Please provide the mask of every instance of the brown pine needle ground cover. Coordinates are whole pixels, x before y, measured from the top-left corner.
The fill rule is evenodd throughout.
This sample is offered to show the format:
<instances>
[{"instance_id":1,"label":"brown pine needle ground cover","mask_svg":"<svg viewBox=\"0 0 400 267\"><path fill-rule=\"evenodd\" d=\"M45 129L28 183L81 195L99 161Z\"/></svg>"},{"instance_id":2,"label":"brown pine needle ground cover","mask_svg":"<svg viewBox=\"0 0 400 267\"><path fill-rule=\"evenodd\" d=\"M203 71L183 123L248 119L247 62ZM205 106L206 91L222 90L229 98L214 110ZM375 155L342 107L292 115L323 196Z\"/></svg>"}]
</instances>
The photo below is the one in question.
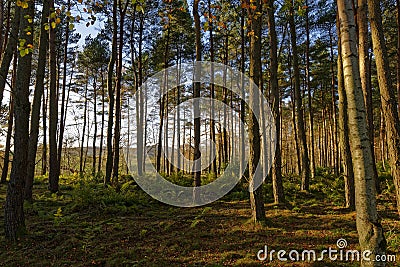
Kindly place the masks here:
<instances>
[{"instance_id":1,"label":"brown pine needle ground cover","mask_svg":"<svg viewBox=\"0 0 400 267\"><path fill-rule=\"evenodd\" d=\"M3 229L0 230L0 266L174 266L359 266L358 262L347 262L331 261L326 257L325 261L286 262L278 261L275 253L274 260L258 261L256 254L267 245L269 250L315 250L319 252L330 247L336 249L336 241L341 238L347 239L349 249L359 249L355 224L355 212L349 212L344 209L331 197L327 196L324 188L331 188L332 184L327 185L322 179L311 187L311 194L298 192L295 183L286 182L288 204L284 207L266 204L267 220L266 225L255 225L249 222L250 216L249 204L247 200L234 200L228 195L225 199L204 207L196 208L178 208L165 205L153 200L132 183L125 186L121 192L117 194L113 188L104 189L101 184L89 183L71 183L69 178L63 180L62 193L58 195L47 193L46 178L39 178L35 185L35 203L26 203L26 221L29 234L15 244L7 243L4 239ZM386 266L400 266L400 224L394 205L394 196L387 188L379 198L379 208L388 243L388 254L397 254L397 263L389 262ZM6 186L2 185L0 191L1 209L3 210ZM269 189L266 185L267 202Z\"/></svg>"}]
</instances>

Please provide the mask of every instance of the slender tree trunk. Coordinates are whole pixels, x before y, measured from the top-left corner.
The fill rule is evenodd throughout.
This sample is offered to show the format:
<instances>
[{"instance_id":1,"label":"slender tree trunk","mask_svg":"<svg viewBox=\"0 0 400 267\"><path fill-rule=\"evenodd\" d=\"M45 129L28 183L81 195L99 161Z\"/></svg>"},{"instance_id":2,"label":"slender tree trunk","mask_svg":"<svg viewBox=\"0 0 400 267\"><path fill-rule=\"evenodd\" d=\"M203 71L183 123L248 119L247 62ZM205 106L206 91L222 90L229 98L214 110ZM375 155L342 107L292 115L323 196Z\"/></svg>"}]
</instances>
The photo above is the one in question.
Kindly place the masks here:
<instances>
[{"instance_id":1,"label":"slender tree trunk","mask_svg":"<svg viewBox=\"0 0 400 267\"><path fill-rule=\"evenodd\" d=\"M343 74L348 106L347 108L351 151L353 160L353 166L355 179L356 205L357 214L356 221L357 228L361 250L371 250L371 260L377 255L381 255L385 254L386 242L377 212L375 193L375 179L372 165L373 165L367 126L366 115L359 70L354 15L350 0L338 0L338 9L340 25L341 53L343 64ZM385 263L374 261L362 261L360 266L385 266Z\"/></svg>"},{"instance_id":2,"label":"slender tree trunk","mask_svg":"<svg viewBox=\"0 0 400 267\"><path fill-rule=\"evenodd\" d=\"M382 23L382 19L380 5L380 1L374 0L369 0L368 5L371 27L373 47L373 51L375 56L378 78L383 114L385 118L385 123L387 135L389 156L391 167L391 172L393 177L396 190L397 202L397 209L400 216L400 123L398 113L394 87L391 78L389 64Z\"/></svg>"},{"instance_id":3,"label":"slender tree trunk","mask_svg":"<svg viewBox=\"0 0 400 267\"><path fill-rule=\"evenodd\" d=\"M194 176L194 186L198 188L201 184L201 167L200 160L201 156L200 147L200 115L199 100L195 99L200 97L200 82L195 82L193 85L193 96L194 100L193 104L194 124L194 159L195 163L194 163L192 172ZM199 0L194 0L193 7L193 14L195 25L196 54L196 60L197 62L201 61L202 57L201 30L199 12L198 8ZM195 187L193 192L194 202L198 201L200 196L199 196L198 192ZM198 81L201 74L199 69L196 69L195 77Z\"/></svg>"},{"instance_id":4,"label":"slender tree trunk","mask_svg":"<svg viewBox=\"0 0 400 267\"><path fill-rule=\"evenodd\" d=\"M397 84L398 102L398 113L400 116L400 0L396 0L397 10L397 25L398 29L397 36Z\"/></svg>"},{"instance_id":5,"label":"slender tree trunk","mask_svg":"<svg viewBox=\"0 0 400 267\"><path fill-rule=\"evenodd\" d=\"M99 174L102 168L102 156L103 148L104 130L105 112L105 91L103 77L103 70L101 70L101 89L102 109L101 120L101 124L100 141L99 152L98 169L97 171Z\"/></svg>"},{"instance_id":6,"label":"slender tree trunk","mask_svg":"<svg viewBox=\"0 0 400 267\"><path fill-rule=\"evenodd\" d=\"M108 66L107 77L107 87L109 98L108 108L109 110L108 114L107 135L107 152L106 169L106 173L104 179L104 185L110 184L113 167L113 155L114 157L112 139L113 130L114 110L114 105L115 99L114 93L115 91L113 86L114 68L115 63L117 55L117 30L118 32L117 23L117 0L113 0L112 22L113 28L112 45L112 49L110 59Z\"/></svg>"},{"instance_id":7,"label":"slender tree trunk","mask_svg":"<svg viewBox=\"0 0 400 267\"><path fill-rule=\"evenodd\" d=\"M31 202L32 198L32 191L35 169L35 163L37 151L38 139L39 134L40 112L42 102L42 98L44 91L44 83L46 67L49 36L45 26L48 22L48 19L50 12L49 0L45 0L43 3L42 16L41 20L38 62L38 66L36 72L36 81L33 101L32 106L31 119L31 123L29 139L28 157L27 166L27 174L25 188L25 199Z\"/></svg>"},{"instance_id":8,"label":"slender tree trunk","mask_svg":"<svg viewBox=\"0 0 400 267\"><path fill-rule=\"evenodd\" d=\"M87 122L87 116L88 96L88 85L87 82L85 86L84 101L83 121L82 132L81 140L80 155L80 159L79 172L81 177L83 177L84 171L84 158L87 158L85 157L84 157L85 137L86 127L88 123ZM86 71L86 77L88 77L88 68ZM88 149L86 146L86 150Z\"/></svg>"},{"instance_id":9,"label":"slender tree trunk","mask_svg":"<svg viewBox=\"0 0 400 267\"><path fill-rule=\"evenodd\" d=\"M63 139L65 127L66 107L65 101L66 97L67 70L68 52L69 37L70 33L69 26L69 17L67 17L67 23L65 33L64 53L63 58L63 75L61 93L61 104L59 132L57 157L58 163L58 170L59 174L57 175L60 175L61 162L62 158ZM68 0L67 5L67 11L70 12L70 0Z\"/></svg>"},{"instance_id":10,"label":"slender tree trunk","mask_svg":"<svg viewBox=\"0 0 400 267\"><path fill-rule=\"evenodd\" d=\"M293 56L294 83L294 97L296 105L296 118L299 144L301 156L301 174L302 183L301 184L301 190L309 191L309 187L310 169L308 152L306 138L304 122L303 109L301 92L300 85L300 73L298 60L297 46L296 41L297 41L295 24L294 17L294 10L293 3L291 0L289 19L289 23L291 35L291 40Z\"/></svg>"},{"instance_id":11,"label":"slender tree trunk","mask_svg":"<svg viewBox=\"0 0 400 267\"><path fill-rule=\"evenodd\" d=\"M11 139L13 131L14 111L14 92L12 90L11 92L10 97L9 110L7 126L7 131L5 148L4 153L4 158L1 178L0 183L6 183L8 174L10 158L11 143ZM12 85L11 90L15 87L15 83L17 67L17 61L16 59L13 63L13 74ZM16 51L14 57L17 59L18 56L17 53Z\"/></svg>"},{"instance_id":12,"label":"slender tree trunk","mask_svg":"<svg viewBox=\"0 0 400 267\"><path fill-rule=\"evenodd\" d=\"M310 82L310 40L309 17L309 12L310 6L309 8L308 0L306 0L305 4L307 8L306 9L306 84L308 100L309 118L309 123L310 145L311 146L310 153L310 174L312 179L315 175L315 160L314 149L315 151L314 144L314 123L312 103L312 98Z\"/></svg>"},{"instance_id":13,"label":"slender tree trunk","mask_svg":"<svg viewBox=\"0 0 400 267\"><path fill-rule=\"evenodd\" d=\"M245 100L244 79L244 75L242 75L241 80L241 90L240 113L240 118L242 123L240 125L240 162L240 174L244 173L246 168L245 155L246 151L245 140L245 128L244 126L246 118L246 105ZM240 31L241 41L241 52L240 67L241 65L240 72L245 73L245 45L245 10L243 7L241 10L240 26L241 25Z\"/></svg>"},{"instance_id":14,"label":"slender tree trunk","mask_svg":"<svg viewBox=\"0 0 400 267\"><path fill-rule=\"evenodd\" d=\"M125 5L123 7L121 1L119 1L120 18L119 33L118 54L117 61L116 84L116 109L114 137L114 152L113 175L113 184L118 185L119 170L120 150L121 123L121 100L122 78L123 56L124 31L125 14L129 3L127 0Z\"/></svg>"},{"instance_id":15,"label":"slender tree trunk","mask_svg":"<svg viewBox=\"0 0 400 267\"><path fill-rule=\"evenodd\" d=\"M275 161L272 170L272 182L273 186L274 202L277 204L285 202L284 192L282 182L282 175L281 170L282 166L281 143L281 128L280 105L280 93L278 81L278 73L277 42L277 38L275 26L274 7L274 1L268 1L267 5L268 19L268 24L270 43L270 75L271 93L273 98L273 102L272 109L275 119L275 123L276 139Z\"/></svg>"},{"instance_id":16,"label":"slender tree trunk","mask_svg":"<svg viewBox=\"0 0 400 267\"><path fill-rule=\"evenodd\" d=\"M371 74L370 71L369 48L368 24L367 13L368 9L367 0L358 0L357 13L358 38L360 75L366 109L370 143L371 143L371 151L374 163L373 166L375 177L378 177L378 174L375 162L374 143L374 131L373 114L372 91L370 82L369 82ZM380 192L379 178L375 182L376 184L377 192Z\"/></svg>"},{"instance_id":17,"label":"slender tree trunk","mask_svg":"<svg viewBox=\"0 0 400 267\"><path fill-rule=\"evenodd\" d=\"M340 34L339 32L338 53L338 60L337 64L338 70L338 76L339 114L340 150L341 149L343 156L343 166L344 170L343 173L345 185L345 207L353 211L355 210L355 197L354 176L352 159L350 147L348 122L347 107L347 101L346 94L344 86L343 65L341 55L340 38Z\"/></svg>"},{"instance_id":18,"label":"slender tree trunk","mask_svg":"<svg viewBox=\"0 0 400 267\"><path fill-rule=\"evenodd\" d=\"M251 30L254 34L250 35L250 77L253 81L256 87L250 85L249 104L251 111L248 122L249 134L249 171L250 179L249 183L250 199L252 214L252 220L255 222L265 221L265 216L264 201L263 196L262 185L256 189L254 188L255 184L262 182L258 180L263 178L261 174L256 174L256 169L260 159L261 149L260 131L257 119L256 114L260 114L260 92L257 87L260 85L261 75L261 40L262 16L257 14L262 12L262 0L258 0L251 4L254 5L254 9L250 8L249 11L249 18L251 21Z\"/></svg>"},{"instance_id":19,"label":"slender tree trunk","mask_svg":"<svg viewBox=\"0 0 400 267\"><path fill-rule=\"evenodd\" d=\"M48 104L47 106L48 100L48 89L47 91L47 95L46 97L44 93L43 96L42 113L43 129L43 138L42 157L42 175L45 175L47 171L47 112Z\"/></svg>"},{"instance_id":20,"label":"slender tree trunk","mask_svg":"<svg viewBox=\"0 0 400 267\"><path fill-rule=\"evenodd\" d=\"M59 191L59 169L57 147L57 136L58 114L58 94L57 81L58 77L57 68L56 63L57 65L56 44L56 35L54 27L50 27L49 32L49 40L50 72L50 86L49 88L50 92L49 107L50 105L49 134L49 143L50 147L49 156L50 160L49 181L49 190L54 193ZM54 0L49 0L50 10L54 9ZM55 18L51 18L49 23L55 22Z\"/></svg>"},{"instance_id":21,"label":"slender tree trunk","mask_svg":"<svg viewBox=\"0 0 400 267\"><path fill-rule=\"evenodd\" d=\"M6 198L4 215L5 235L6 239L13 241L17 241L19 237L26 233L24 213L23 207L25 182L27 169L26 168L28 153L27 149L29 141L29 118L30 114L29 89L31 74L32 52L23 56L19 53L14 94L15 107L14 111L15 123L14 146L14 152L10 180L8 184ZM26 40L26 45L33 45L33 34L29 34L25 29L33 27L34 8L35 2L29 0L27 8L21 10L21 24L20 22L21 33L20 37Z\"/></svg>"},{"instance_id":22,"label":"slender tree trunk","mask_svg":"<svg viewBox=\"0 0 400 267\"><path fill-rule=\"evenodd\" d=\"M20 16L21 10L15 3L15 10L11 28L10 36L7 43L4 53L2 55L0 67L0 104L2 103L3 95L5 87L7 82L7 78L9 69L14 53L17 48L18 38L19 40L20 20Z\"/></svg>"},{"instance_id":23,"label":"slender tree trunk","mask_svg":"<svg viewBox=\"0 0 400 267\"><path fill-rule=\"evenodd\" d=\"M93 88L93 97L94 105L93 103L94 126L94 130L92 147L93 151L92 158L92 175L95 176L96 174L96 151L97 131L98 126L97 119L97 75L96 73L94 77ZM129 130L128 133L129 135Z\"/></svg>"}]
</instances>

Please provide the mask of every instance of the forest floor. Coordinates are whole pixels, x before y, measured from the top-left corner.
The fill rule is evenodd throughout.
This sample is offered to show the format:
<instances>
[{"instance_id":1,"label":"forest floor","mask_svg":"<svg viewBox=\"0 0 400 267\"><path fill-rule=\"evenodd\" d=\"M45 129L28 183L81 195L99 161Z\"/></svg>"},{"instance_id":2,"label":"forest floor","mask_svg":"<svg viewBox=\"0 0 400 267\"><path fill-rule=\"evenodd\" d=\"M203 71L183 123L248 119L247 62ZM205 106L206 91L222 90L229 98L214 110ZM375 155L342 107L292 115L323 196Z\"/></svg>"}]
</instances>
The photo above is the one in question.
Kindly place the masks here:
<instances>
[{"instance_id":1,"label":"forest floor","mask_svg":"<svg viewBox=\"0 0 400 267\"><path fill-rule=\"evenodd\" d=\"M235 199L239 194L235 192L221 200L207 206L196 208L180 208L168 206L153 200L136 186L131 184L118 193L112 188L105 189L100 183L88 182L77 182L71 178L62 178L61 195L49 194L46 189L46 177L37 178L34 187L35 202L25 204L28 235L15 243L9 243L4 238L4 228L0 226L0 266L194 266L359 266L359 262L332 261L326 256L323 261L279 262L275 252L273 261L261 261L257 259L257 252L267 246L269 250L299 250L314 250L318 253L327 248L337 249L336 241L344 237L349 245L345 249L359 249L355 221L355 212L350 212L341 207L339 199L341 191L335 191L335 186L341 185L340 179L321 178L312 182L311 193L299 192L297 185L289 181L285 182L288 204L283 206L266 204L267 223L263 225L255 225L249 221L251 213L248 200ZM387 266L400 266L400 222L396 214L392 194L386 188L379 197L379 209L388 245L388 254L396 254L397 262L388 263ZM4 209L6 186L2 185L0 189L1 210Z\"/></svg>"}]
</instances>

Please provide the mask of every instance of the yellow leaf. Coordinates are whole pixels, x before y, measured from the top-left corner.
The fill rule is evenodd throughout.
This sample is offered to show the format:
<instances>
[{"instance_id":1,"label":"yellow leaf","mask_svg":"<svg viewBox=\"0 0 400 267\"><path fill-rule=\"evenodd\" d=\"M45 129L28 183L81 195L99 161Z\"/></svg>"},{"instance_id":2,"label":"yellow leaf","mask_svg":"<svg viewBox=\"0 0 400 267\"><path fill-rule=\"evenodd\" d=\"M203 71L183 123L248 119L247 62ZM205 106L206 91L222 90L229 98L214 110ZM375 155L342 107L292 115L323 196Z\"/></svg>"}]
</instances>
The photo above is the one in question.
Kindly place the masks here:
<instances>
[{"instance_id":1,"label":"yellow leaf","mask_svg":"<svg viewBox=\"0 0 400 267\"><path fill-rule=\"evenodd\" d=\"M29 35L27 36L31 35L31 32L27 31L29 32L26 32L26 35Z\"/></svg>"},{"instance_id":2,"label":"yellow leaf","mask_svg":"<svg viewBox=\"0 0 400 267\"><path fill-rule=\"evenodd\" d=\"M55 22L51 22L51 26L53 29L56 28L56 23Z\"/></svg>"},{"instance_id":3,"label":"yellow leaf","mask_svg":"<svg viewBox=\"0 0 400 267\"><path fill-rule=\"evenodd\" d=\"M57 23L55 24L60 24L61 23L61 19L59 18L57 18L55 22Z\"/></svg>"}]
</instances>

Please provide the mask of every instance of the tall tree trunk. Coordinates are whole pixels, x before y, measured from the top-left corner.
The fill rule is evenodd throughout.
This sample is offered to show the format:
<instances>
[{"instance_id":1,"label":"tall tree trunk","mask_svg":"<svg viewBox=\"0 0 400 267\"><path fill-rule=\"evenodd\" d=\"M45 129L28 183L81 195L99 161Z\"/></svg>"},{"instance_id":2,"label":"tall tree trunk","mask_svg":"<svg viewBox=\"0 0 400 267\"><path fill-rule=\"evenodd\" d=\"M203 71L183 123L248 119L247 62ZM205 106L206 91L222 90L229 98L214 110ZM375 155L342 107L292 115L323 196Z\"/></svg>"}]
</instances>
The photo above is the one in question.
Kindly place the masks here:
<instances>
[{"instance_id":1,"label":"tall tree trunk","mask_svg":"<svg viewBox=\"0 0 400 267\"><path fill-rule=\"evenodd\" d=\"M291 1L289 13L289 24L290 28L293 59L294 83L294 96L296 107L296 119L298 134L298 143L300 148L301 158L301 176L302 181L301 184L301 190L309 191L310 168L306 137L304 122L303 109L301 92L300 85L300 73L298 60L297 43L297 37L294 18L294 12L293 1Z\"/></svg>"},{"instance_id":2,"label":"tall tree trunk","mask_svg":"<svg viewBox=\"0 0 400 267\"><path fill-rule=\"evenodd\" d=\"M7 82L7 78L9 69L14 53L17 48L18 39L19 39L20 22L21 18L20 14L21 10L15 3L15 10L11 28L10 36L7 43L4 53L2 55L0 67L0 104L2 103L3 95L5 87Z\"/></svg>"},{"instance_id":3,"label":"tall tree trunk","mask_svg":"<svg viewBox=\"0 0 400 267\"><path fill-rule=\"evenodd\" d=\"M246 152L245 139L245 128L244 126L246 118L246 105L245 98L244 81L244 77L242 74L241 81L241 90L240 113L240 120L241 118L240 128L240 174L244 174L246 167L245 157L244 156ZM240 24L241 26L240 30L241 42L241 48L240 71L245 74L245 61L246 63L245 54L245 27L245 10L243 7L241 10Z\"/></svg>"},{"instance_id":4,"label":"tall tree trunk","mask_svg":"<svg viewBox=\"0 0 400 267\"><path fill-rule=\"evenodd\" d=\"M15 123L14 146L14 152L10 180L8 184L4 213L5 237L10 240L17 241L19 237L26 233L23 204L24 200L24 189L27 169L26 168L28 153L27 149L29 141L29 118L30 114L29 89L31 74L32 52L23 56L19 53L15 87L14 94L15 108L14 113ZM29 1L27 8L21 10L20 37L26 40L26 45L33 45L33 34L29 34L23 29L33 28L34 9L35 1Z\"/></svg>"},{"instance_id":5,"label":"tall tree trunk","mask_svg":"<svg viewBox=\"0 0 400 267\"><path fill-rule=\"evenodd\" d=\"M262 186L259 186L256 190L254 187L256 183L260 183L259 179L263 178L261 174L257 174L256 171L260 158L261 151L260 128L256 115L260 114L260 92L257 87L260 85L261 75L261 52L262 16L257 14L262 12L262 0L258 0L251 4L255 6L254 8L250 7L249 12L249 18L251 21L251 30L253 34L250 37L250 77L253 81L256 87L250 85L249 104L251 111L248 122L249 136L249 171L250 179L249 183L250 199L252 214L252 220L255 222L265 221L265 212Z\"/></svg>"},{"instance_id":6,"label":"tall tree trunk","mask_svg":"<svg viewBox=\"0 0 400 267\"><path fill-rule=\"evenodd\" d=\"M215 95L214 72L214 67L215 66L211 65L211 82L210 86L211 92L210 91L212 102L211 101L210 124L210 141L212 144L216 144L215 129L215 107L214 103ZM215 61L214 50L214 39L213 34L214 28L211 11L211 2L212 1L208 0L208 15L210 19L209 24L209 29L210 51L210 61L213 62ZM212 160L211 165L211 172L215 174L216 176L217 172L217 161L215 153L217 151L210 146L210 159Z\"/></svg>"},{"instance_id":7,"label":"tall tree trunk","mask_svg":"<svg viewBox=\"0 0 400 267\"><path fill-rule=\"evenodd\" d=\"M97 72L94 77L93 88L93 99L94 103L93 105L94 127L94 131L92 143L93 150L92 159L92 175L95 176L96 174L96 151L97 131L98 126L97 119ZM129 135L129 130L128 133Z\"/></svg>"},{"instance_id":8,"label":"tall tree trunk","mask_svg":"<svg viewBox=\"0 0 400 267\"><path fill-rule=\"evenodd\" d=\"M101 123L100 142L99 151L98 168L97 172L100 173L102 166L102 156L103 148L104 130L105 112L105 92L103 76L103 69L101 69L101 92L102 106Z\"/></svg>"},{"instance_id":9,"label":"tall tree trunk","mask_svg":"<svg viewBox=\"0 0 400 267\"><path fill-rule=\"evenodd\" d=\"M272 180L273 186L274 202L277 204L285 202L284 192L282 182L282 174L281 170L282 166L281 149L281 128L280 105L280 93L278 81L278 73L277 42L277 38L275 26L274 7L274 1L268 1L267 5L268 19L268 24L270 43L270 75L271 93L273 98L273 102L272 109L275 119L275 123L276 139L275 161L272 170Z\"/></svg>"},{"instance_id":10,"label":"tall tree trunk","mask_svg":"<svg viewBox=\"0 0 400 267\"><path fill-rule=\"evenodd\" d=\"M27 166L27 174L25 188L25 199L31 202L32 198L32 190L34 177L36 156L37 150L39 131L40 115L40 111L42 102L42 98L44 91L44 83L46 67L47 55L49 36L45 26L48 22L48 19L50 12L49 0L43 1L42 16L41 20L38 62L36 73L36 81L33 101L32 106L31 119L31 123L29 139L28 157Z\"/></svg>"},{"instance_id":11,"label":"tall tree trunk","mask_svg":"<svg viewBox=\"0 0 400 267\"><path fill-rule=\"evenodd\" d=\"M58 163L58 170L59 174L57 175L60 175L61 162L62 158L63 139L65 127L66 107L65 101L66 97L67 70L68 52L69 37L70 33L69 26L69 17L66 18L67 22L65 33L64 53L63 58L63 75L61 93L61 100L60 121L59 132L57 157ZM67 11L70 12L70 6L71 8L70 0L68 0L67 5Z\"/></svg>"},{"instance_id":12,"label":"tall tree trunk","mask_svg":"<svg viewBox=\"0 0 400 267\"><path fill-rule=\"evenodd\" d=\"M117 55L117 33L118 29L117 22L117 0L113 0L112 21L112 27L113 31L112 40L112 49L110 59L108 66L107 75L107 87L109 99L108 108L109 109L108 113L107 136L107 152L106 169L106 173L104 179L104 185L110 184L113 167L113 155L114 157L113 148L113 141L112 137L113 133L114 108L115 97L114 94L115 91L113 86L114 68L115 63Z\"/></svg>"},{"instance_id":13,"label":"tall tree trunk","mask_svg":"<svg viewBox=\"0 0 400 267\"><path fill-rule=\"evenodd\" d=\"M353 166L350 147L349 134L349 130L347 110L347 101L346 94L344 86L343 65L341 55L340 36L339 32L338 51L338 60L337 64L338 72L338 76L339 114L340 150L341 149L343 156L343 165L344 169L343 173L345 185L345 207L352 211L356 210L355 209L355 196L354 177ZM339 24L338 27L339 30Z\"/></svg>"},{"instance_id":14,"label":"tall tree trunk","mask_svg":"<svg viewBox=\"0 0 400 267\"><path fill-rule=\"evenodd\" d=\"M398 102L398 112L400 116L400 0L396 0L397 10L397 25L398 29L397 36L397 84Z\"/></svg>"},{"instance_id":15,"label":"tall tree trunk","mask_svg":"<svg viewBox=\"0 0 400 267\"><path fill-rule=\"evenodd\" d=\"M14 111L14 95L13 91L11 91L10 98L9 108L9 112L7 126L6 145L5 143L4 158L2 172L0 183L6 183L8 174L10 158L11 143L11 139L13 131ZM15 87L15 83L17 67L17 61L16 59L13 63L13 74L12 85L11 90ZM16 51L14 56L17 60L18 55Z\"/></svg>"},{"instance_id":16,"label":"tall tree trunk","mask_svg":"<svg viewBox=\"0 0 400 267\"><path fill-rule=\"evenodd\" d=\"M380 224L377 211L375 193L375 179L372 165L373 165L367 126L366 114L359 70L354 13L351 5L351 1L343 0L338 0L338 9L340 25L341 53L343 64L344 83L346 92L348 108L347 106L349 130L351 153L352 153L355 182L356 200L356 207L357 213L356 222L361 251L371 250L371 260L377 255L381 255L385 254L386 242L381 224ZM374 261L362 261L360 266L385 266L385 263Z\"/></svg>"},{"instance_id":17,"label":"tall tree trunk","mask_svg":"<svg viewBox=\"0 0 400 267\"><path fill-rule=\"evenodd\" d=\"M120 152L120 147L121 125L121 100L122 78L123 56L124 31L125 16L128 5L130 1L126 1L126 3L123 7L121 1L119 1L119 8L120 12L119 17L120 18L119 33L118 54L117 58L116 81L116 108L114 138L114 152L113 175L113 184L118 185L119 168Z\"/></svg>"},{"instance_id":18,"label":"tall tree trunk","mask_svg":"<svg viewBox=\"0 0 400 267\"><path fill-rule=\"evenodd\" d=\"M309 17L309 12L310 6L309 8L308 0L306 0L305 4L306 6L306 84L308 100L309 118L309 122L310 144L311 147L310 152L310 174L312 179L315 175L315 161L314 150L315 152L314 143L314 123L312 103L312 98L310 82L310 40Z\"/></svg>"},{"instance_id":19,"label":"tall tree trunk","mask_svg":"<svg viewBox=\"0 0 400 267\"><path fill-rule=\"evenodd\" d=\"M362 88L363 90L368 125L369 137L371 145L371 151L373 159L374 165L373 163L374 176L378 178L378 174L375 162L374 141L374 131L373 114L372 91L370 82L370 77L371 75L370 70L369 49L368 22L367 17L367 13L368 9L367 0L358 0L357 15L358 37L360 75ZM379 178L375 180L377 192L380 192Z\"/></svg>"},{"instance_id":20,"label":"tall tree trunk","mask_svg":"<svg viewBox=\"0 0 400 267\"><path fill-rule=\"evenodd\" d=\"M200 160L201 156L200 147L200 115L199 100L195 99L200 97L200 82L195 82L193 85L193 96L194 100L193 104L194 124L194 163L192 172L194 176L194 186L198 188L201 184L201 165ZM200 21L199 10L198 11L199 0L194 0L193 7L193 14L195 25L196 54L196 60L197 62L201 61L202 57L201 31ZM199 201L199 197L198 191L194 187L193 197L195 202ZM199 80L201 74L198 66L195 72L195 79Z\"/></svg>"},{"instance_id":21,"label":"tall tree trunk","mask_svg":"<svg viewBox=\"0 0 400 267\"><path fill-rule=\"evenodd\" d=\"M385 118L385 122L389 155L391 170L396 190L397 202L397 209L400 216L400 125L399 116L397 110L397 102L391 77L387 52L382 24L382 19L380 5L380 1L374 0L369 0L368 6L370 17L371 30L372 34L373 50L376 62L376 63L381 100L383 114Z\"/></svg>"},{"instance_id":22,"label":"tall tree trunk","mask_svg":"<svg viewBox=\"0 0 400 267\"><path fill-rule=\"evenodd\" d=\"M83 121L82 132L80 148L80 155L79 160L80 158L79 173L81 177L83 177L84 171L84 158L87 158L85 157L84 157L85 137L86 127L88 123L87 122L87 116L88 96L88 85L86 81L84 97L84 102ZM88 77L88 70L86 70L86 77ZM86 147L86 150L88 150L88 147Z\"/></svg>"},{"instance_id":23,"label":"tall tree trunk","mask_svg":"<svg viewBox=\"0 0 400 267\"><path fill-rule=\"evenodd\" d=\"M43 138L42 157L42 175L45 175L47 171L47 112L48 104L47 106L48 100L48 93L49 91L47 89L47 95L46 97L44 93L43 96L42 112L43 130Z\"/></svg>"},{"instance_id":24,"label":"tall tree trunk","mask_svg":"<svg viewBox=\"0 0 400 267\"><path fill-rule=\"evenodd\" d=\"M57 136L58 114L58 95L57 80L58 78L57 67L56 42L55 44L56 38L55 28L50 27L49 32L49 41L50 73L50 83L49 88L50 92L49 107L50 105L49 134L49 147L50 145L49 154L50 161L49 180L49 190L54 193L59 190L59 169L57 147ZM50 10L54 10L54 0L49 0ZM49 24L55 23L55 18L51 18Z\"/></svg>"}]
</instances>

